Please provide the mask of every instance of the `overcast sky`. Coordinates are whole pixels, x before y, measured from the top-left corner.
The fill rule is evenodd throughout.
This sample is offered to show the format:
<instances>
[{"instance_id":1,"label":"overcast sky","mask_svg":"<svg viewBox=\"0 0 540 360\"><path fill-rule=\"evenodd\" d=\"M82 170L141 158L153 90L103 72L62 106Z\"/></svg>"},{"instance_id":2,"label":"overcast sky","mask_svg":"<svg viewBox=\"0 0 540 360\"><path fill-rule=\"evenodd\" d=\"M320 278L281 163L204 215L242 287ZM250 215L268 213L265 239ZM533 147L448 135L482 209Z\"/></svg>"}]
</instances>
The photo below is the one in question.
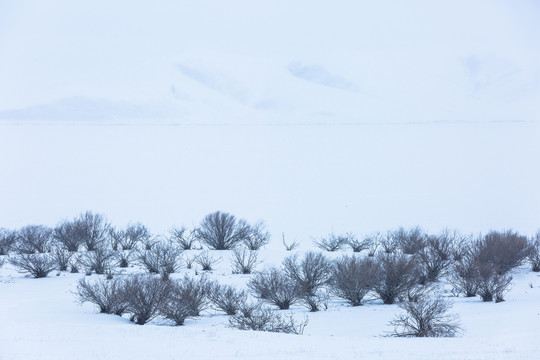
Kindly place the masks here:
<instances>
[{"instance_id":1,"label":"overcast sky","mask_svg":"<svg viewBox=\"0 0 540 360\"><path fill-rule=\"evenodd\" d=\"M104 213L121 226L130 221L142 221L158 232L174 225L194 225L207 213L221 209L252 220L265 219L278 242L281 233L304 240L333 231L363 233L419 224L434 232L448 225L470 233L511 227L531 235L540 225L540 2L534 0L416 1L144 1L1 0L0 9L0 226L15 227L33 223L53 224L88 209ZM142 126L93 126L97 124L146 124ZM172 124L181 126L146 126Z\"/></svg>"},{"instance_id":2,"label":"overcast sky","mask_svg":"<svg viewBox=\"0 0 540 360\"><path fill-rule=\"evenodd\" d=\"M540 5L535 1L334 1L276 1L266 2L240 1L105 1L77 2L66 0L40 1L17 1L3 0L0 7L0 119L35 120L102 120L163 119L184 123L247 122L245 116L256 122L286 122L507 121L537 121L540 114L540 48L538 44Z\"/></svg>"}]
</instances>

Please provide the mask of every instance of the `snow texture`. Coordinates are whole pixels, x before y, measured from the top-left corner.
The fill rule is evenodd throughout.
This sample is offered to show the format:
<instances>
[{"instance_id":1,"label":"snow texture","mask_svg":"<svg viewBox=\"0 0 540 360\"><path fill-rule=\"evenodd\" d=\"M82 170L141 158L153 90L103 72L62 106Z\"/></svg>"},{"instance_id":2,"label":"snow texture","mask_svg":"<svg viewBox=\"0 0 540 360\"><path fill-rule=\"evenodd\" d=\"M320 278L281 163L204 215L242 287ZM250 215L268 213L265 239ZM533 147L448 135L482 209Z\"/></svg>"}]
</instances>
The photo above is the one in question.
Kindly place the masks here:
<instances>
[{"instance_id":1,"label":"snow texture","mask_svg":"<svg viewBox=\"0 0 540 360\"><path fill-rule=\"evenodd\" d=\"M161 1L157 4L141 1L1 0L0 6L0 227L13 228L36 223L50 226L87 210L103 213L117 226L140 220L155 232L164 233L174 225L195 226L206 214L220 209L251 221L265 220L273 239L261 256L265 266L279 265L284 256L281 234L290 242L299 240L302 252L310 248L312 240L332 232L362 234L418 225L433 233L450 226L466 233L486 232L491 229L513 229L530 236L540 227L540 48L538 44L540 4L536 1L332 1ZM64 273L39 280L25 278L7 264L0 269L0 359L310 359L535 359L540 352L540 278L521 267L503 304L483 303L478 299L456 298L454 308L465 331L461 337L448 339L401 339L382 337L399 307L371 303L355 309L334 298L329 310L310 315L304 336L235 331L227 327L227 316L210 313L174 328L158 320L144 326L134 326L126 318L97 314L94 306L77 304L72 292L81 275ZM225 260L211 276L242 288L248 276L232 275ZM302 319L307 310L295 306L294 313Z\"/></svg>"}]
</instances>

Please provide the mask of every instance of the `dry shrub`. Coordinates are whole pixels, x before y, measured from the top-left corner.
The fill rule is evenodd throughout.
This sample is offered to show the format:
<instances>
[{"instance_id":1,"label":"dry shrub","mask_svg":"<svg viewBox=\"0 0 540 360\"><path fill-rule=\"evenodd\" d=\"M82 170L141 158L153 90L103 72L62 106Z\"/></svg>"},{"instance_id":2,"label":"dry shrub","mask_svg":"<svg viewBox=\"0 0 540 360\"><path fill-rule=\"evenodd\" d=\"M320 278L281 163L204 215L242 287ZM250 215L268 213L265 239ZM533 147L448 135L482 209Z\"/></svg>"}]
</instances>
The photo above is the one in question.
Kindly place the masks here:
<instances>
[{"instance_id":1,"label":"dry shrub","mask_svg":"<svg viewBox=\"0 0 540 360\"><path fill-rule=\"evenodd\" d=\"M398 317L390 323L394 326L393 336L402 337L453 337L460 330L456 315L447 314L452 305L448 300L440 297L429 298L423 297L416 302L409 301L398 304L405 312L396 316Z\"/></svg>"},{"instance_id":2,"label":"dry shrub","mask_svg":"<svg viewBox=\"0 0 540 360\"><path fill-rule=\"evenodd\" d=\"M273 268L265 272L258 273L249 281L248 286L256 298L260 300L276 306L280 309L285 310L298 301L300 294L297 283L288 277L281 271L275 268Z\"/></svg>"},{"instance_id":3,"label":"dry shrub","mask_svg":"<svg viewBox=\"0 0 540 360\"><path fill-rule=\"evenodd\" d=\"M308 322L306 317L303 322L296 322L292 315L284 316L272 310L263 308L260 304L243 305L240 310L236 314L231 316L229 320L230 327L237 329L246 330L276 332L301 335Z\"/></svg>"},{"instance_id":4,"label":"dry shrub","mask_svg":"<svg viewBox=\"0 0 540 360\"><path fill-rule=\"evenodd\" d=\"M477 259L480 263L489 264L495 268L498 273L505 273L520 265L530 255L530 249L527 238L515 232L509 230L504 232L491 231L482 238L478 239L475 243L474 250Z\"/></svg>"},{"instance_id":5,"label":"dry shrub","mask_svg":"<svg viewBox=\"0 0 540 360\"><path fill-rule=\"evenodd\" d=\"M255 250L251 250L244 248L237 248L233 250L231 259L232 271L235 274L251 274L254 270L257 264L258 252Z\"/></svg>"},{"instance_id":6,"label":"dry shrub","mask_svg":"<svg viewBox=\"0 0 540 360\"><path fill-rule=\"evenodd\" d=\"M327 284L331 277L332 273L332 263L320 253L308 252L301 261L298 261L298 257L296 254L287 258L283 262L283 268L286 275L291 279L297 283L300 293L311 296L315 294L316 290Z\"/></svg>"},{"instance_id":7,"label":"dry shrub","mask_svg":"<svg viewBox=\"0 0 540 360\"><path fill-rule=\"evenodd\" d=\"M418 278L418 269L415 260L411 257L401 254L391 254L383 253L376 258L377 268L377 278L373 287L374 290L385 304L393 304L398 297L403 297L412 287L416 286Z\"/></svg>"},{"instance_id":8,"label":"dry shrub","mask_svg":"<svg viewBox=\"0 0 540 360\"><path fill-rule=\"evenodd\" d=\"M327 251L332 252L340 250L348 243L349 237L348 235L337 235L332 233L325 237L313 243L321 249Z\"/></svg>"},{"instance_id":9,"label":"dry shrub","mask_svg":"<svg viewBox=\"0 0 540 360\"><path fill-rule=\"evenodd\" d=\"M224 311L228 315L235 315L239 310L242 305L246 302L247 298L247 294L243 291L238 291L233 287L229 285L221 285L217 283L213 283L209 288L208 296L213 305L214 309Z\"/></svg>"},{"instance_id":10,"label":"dry shrub","mask_svg":"<svg viewBox=\"0 0 540 360\"><path fill-rule=\"evenodd\" d=\"M237 220L234 215L217 211L217 212L207 215L202 221L198 228L195 229L195 236L197 240L214 250L229 250L241 243L246 239L250 231L250 227L245 220Z\"/></svg>"},{"instance_id":11,"label":"dry shrub","mask_svg":"<svg viewBox=\"0 0 540 360\"><path fill-rule=\"evenodd\" d=\"M29 225L20 229L17 233L17 240L16 247L18 253L23 254L45 253L50 251L50 248L52 244L52 229L42 225Z\"/></svg>"},{"instance_id":12,"label":"dry shrub","mask_svg":"<svg viewBox=\"0 0 540 360\"><path fill-rule=\"evenodd\" d=\"M104 246L99 246L93 249L95 250L87 251L78 257L78 262L89 272L93 271L97 274L104 274L111 271L114 266L115 252Z\"/></svg>"},{"instance_id":13,"label":"dry shrub","mask_svg":"<svg viewBox=\"0 0 540 360\"><path fill-rule=\"evenodd\" d=\"M55 260L48 254L20 254L9 259L10 264L18 268L19 272L27 274L35 278L45 278L51 271L55 270L57 266Z\"/></svg>"},{"instance_id":14,"label":"dry shrub","mask_svg":"<svg viewBox=\"0 0 540 360\"><path fill-rule=\"evenodd\" d=\"M89 302L98 306L101 313L114 314L121 316L126 311L126 301L125 303L123 288L124 280L120 278L115 278L111 280L106 280L101 278L96 281L90 282L85 279L79 280L75 294L80 302Z\"/></svg>"},{"instance_id":15,"label":"dry shrub","mask_svg":"<svg viewBox=\"0 0 540 360\"><path fill-rule=\"evenodd\" d=\"M363 305L364 297L372 290L377 278L377 265L372 258L368 258L348 257L346 256L335 261L332 273L332 277L330 283L330 288L333 294L346 300L353 306L358 306Z\"/></svg>"},{"instance_id":16,"label":"dry shrub","mask_svg":"<svg viewBox=\"0 0 540 360\"><path fill-rule=\"evenodd\" d=\"M122 291L126 307L126 312L130 314L130 320L138 325L142 325L154 319L160 312L165 302L168 298L173 288L171 281L165 281L160 278L147 275L134 275L125 279L122 286Z\"/></svg>"}]
</instances>

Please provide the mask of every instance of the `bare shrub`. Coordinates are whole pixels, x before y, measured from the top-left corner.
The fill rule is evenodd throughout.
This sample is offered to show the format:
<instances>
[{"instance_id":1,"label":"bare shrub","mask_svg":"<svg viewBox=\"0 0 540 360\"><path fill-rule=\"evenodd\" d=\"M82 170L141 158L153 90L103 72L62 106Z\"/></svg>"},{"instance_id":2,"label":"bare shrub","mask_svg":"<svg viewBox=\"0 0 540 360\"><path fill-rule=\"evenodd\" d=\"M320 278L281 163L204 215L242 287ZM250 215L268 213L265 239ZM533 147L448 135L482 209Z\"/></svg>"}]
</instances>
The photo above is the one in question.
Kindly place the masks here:
<instances>
[{"instance_id":1,"label":"bare shrub","mask_svg":"<svg viewBox=\"0 0 540 360\"><path fill-rule=\"evenodd\" d=\"M246 235L242 242L249 250L256 251L260 250L263 246L267 245L270 241L271 236L269 232L266 230L265 225L263 221L261 221L249 226L249 230Z\"/></svg>"},{"instance_id":2,"label":"bare shrub","mask_svg":"<svg viewBox=\"0 0 540 360\"><path fill-rule=\"evenodd\" d=\"M189 304L190 300L186 297L187 295L179 291L174 287L169 295L165 300L159 310L161 316L174 322L176 326L182 326L187 318L193 317Z\"/></svg>"},{"instance_id":3,"label":"bare shrub","mask_svg":"<svg viewBox=\"0 0 540 360\"><path fill-rule=\"evenodd\" d=\"M383 236L382 234L379 243L379 245L383 252L387 254L391 254L396 252L396 251L399 247L399 245L393 233L389 231Z\"/></svg>"},{"instance_id":4,"label":"bare shrub","mask_svg":"<svg viewBox=\"0 0 540 360\"><path fill-rule=\"evenodd\" d=\"M79 261L80 255L76 253L75 252L70 261L69 267L71 273L78 273L79 271L79 265L80 267Z\"/></svg>"},{"instance_id":5,"label":"bare shrub","mask_svg":"<svg viewBox=\"0 0 540 360\"><path fill-rule=\"evenodd\" d=\"M84 279L78 280L77 289L75 293L81 303L88 302L98 305L100 313L114 314L121 316L126 310L126 303L124 297L124 280L119 278L115 278L111 280L106 280L102 278L92 282L90 282L83 278Z\"/></svg>"},{"instance_id":6,"label":"bare shrub","mask_svg":"<svg viewBox=\"0 0 540 360\"><path fill-rule=\"evenodd\" d=\"M456 294L463 294L467 297L472 297L476 296L478 289L478 270L476 260L473 254L469 252L453 265L452 270L449 274L448 279Z\"/></svg>"},{"instance_id":7,"label":"bare shrub","mask_svg":"<svg viewBox=\"0 0 540 360\"><path fill-rule=\"evenodd\" d=\"M153 273L158 274L160 270L160 251L144 250L138 250L137 253L136 259L139 265L146 269L149 273Z\"/></svg>"},{"instance_id":8,"label":"bare shrub","mask_svg":"<svg viewBox=\"0 0 540 360\"><path fill-rule=\"evenodd\" d=\"M20 254L9 259L10 264L18 268L19 272L27 274L35 278L44 278L52 271L56 269L56 263L52 257L48 254Z\"/></svg>"},{"instance_id":9,"label":"bare shrub","mask_svg":"<svg viewBox=\"0 0 540 360\"><path fill-rule=\"evenodd\" d=\"M518 266L529 256L530 250L527 238L510 230L503 232L491 231L482 238L477 240L474 246L477 259L480 263L492 265L499 273L505 273Z\"/></svg>"},{"instance_id":10,"label":"bare shrub","mask_svg":"<svg viewBox=\"0 0 540 360\"><path fill-rule=\"evenodd\" d=\"M421 283L431 282L435 282L442 276L443 276L452 264L452 254L453 246L452 241L442 235L437 236L432 235L425 238L425 246L416 253L416 258L420 267L421 275Z\"/></svg>"},{"instance_id":11,"label":"bare shrub","mask_svg":"<svg viewBox=\"0 0 540 360\"><path fill-rule=\"evenodd\" d=\"M233 287L229 285L221 285L217 283L214 283L209 286L208 296L215 309L223 311L228 315L235 315L239 310L242 305L246 302L247 298L247 294L243 291L238 291Z\"/></svg>"},{"instance_id":12,"label":"bare shrub","mask_svg":"<svg viewBox=\"0 0 540 360\"><path fill-rule=\"evenodd\" d=\"M124 230L118 229L115 227L111 227L109 230L109 239L112 250L117 251L120 249L120 243L126 240L123 239L127 236Z\"/></svg>"},{"instance_id":13,"label":"bare shrub","mask_svg":"<svg viewBox=\"0 0 540 360\"><path fill-rule=\"evenodd\" d=\"M326 237L314 242L315 245L321 249L326 251L333 252L341 249L347 244L349 237L348 235L336 235L332 233Z\"/></svg>"},{"instance_id":14,"label":"bare shrub","mask_svg":"<svg viewBox=\"0 0 540 360\"><path fill-rule=\"evenodd\" d=\"M123 250L133 250L138 243L143 243L148 250L152 246L147 246L148 242L152 239L152 235L149 230L146 226L140 223L135 223L137 224L132 224L127 227L124 233L125 235L120 238L120 245Z\"/></svg>"},{"instance_id":15,"label":"bare shrub","mask_svg":"<svg viewBox=\"0 0 540 360\"><path fill-rule=\"evenodd\" d=\"M358 238L356 235L350 233L346 234L347 238L346 244L350 246L352 248L353 252L361 252L365 250L369 250L373 245L373 241L374 240L369 237Z\"/></svg>"},{"instance_id":16,"label":"bare shrub","mask_svg":"<svg viewBox=\"0 0 540 360\"><path fill-rule=\"evenodd\" d=\"M535 237L531 238L530 242L529 243L529 254L528 258L531 264L533 273L534 272L540 272L540 230L536 233Z\"/></svg>"},{"instance_id":17,"label":"bare shrub","mask_svg":"<svg viewBox=\"0 0 540 360\"><path fill-rule=\"evenodd\" d=\"M159 273L163 279L168 279L169 275L176 272L180 266L180 258L182 250L170 243L158 243L149 250L139 250L137 259L139 263L151 273Z\"/></svg>"},{"instance_id":18,"label":"bare shrub","mask_svg":"<svg viewBox=\"0 0 540 360\"><path fill-rule=\"evenodd\" d=\"M71 221L64 220L54 228L53 234L53 238L59 243L63 245L68 251L73 252L77 252L81 246L83 242L84 238L82 227L79 222L75 220Z\"/></svg>"},{"instance_id":19,"label":"bare shrub","mask_svg":"<svg viewBox=\"0 0 540 360\"><path fill-rule=\"evenodd\" d=\"M165 300L161 306L159 310L161 316L174 322L176 326L182 326L187 318L194 317L189 306L189 298L186 297L187 295L177 290L177 288L173 287L171 292Z\"/></svg>"},{"instance_id":20,"label":"bare shrub","mask_svg":"<svg viewBox=\"0 0 540 360\"><path fill-rule=\"evenodd\" d=\"M214 265L220 262L222 258L217 258L212 257L208 251L205 251L200 254L196 257L195 262L201 266L203 271L209 271L213 270Z\"/></svg>"},{"instance_id":21,"label":"bare shrub","mask_svg":"<svg viewBox=\"0 0 540 360\"><path fill-rule=\"evenodd\" d=\"M294 241L291 243L290 244L286 242L284 233L282 233L282 242L286 250L287 251L291 251L297 248L300 244L299 242L295 241Z\"/></svg>"},{"instance_id":22,"label":"bare shrub","mask_svg":"<svg viewBox=\"0 0 540 360\"><path fill-rule=\"evenodd\" d=\"M17 238L17 231L13 230L9 230L4 228L0 228L0 255L8 255L14 248L16 244Z\"/></svg>"},{"instance_id":23,"label":"bare shrub","mask_svg":"<svg viewBox=\"0 0 540 360\"><path fill-rule=\"evenodd\" d=\"M251 274L254 270L257 264L258 252L253 250L249 250L245 248L235 248L232 253L231 261L232 269L233 274Z\"/></svg>"},{"instance_id":24,"label":"bare shrub","mask_svg":"<svg viewBox=\"0 0 540 360\"><path fill-rule=\"evenodd\" d=\"M316 290L327 284L331 277L332 267L331 262L319 253L309 252L305 254L303 259L299 262L296 254L287 258L283 262L283 268L285 273L288 277L296 282L301 293L307 295L311 296L315 295Z\"/></svg>"},{"instance_id":25,"label":"bare shrub","mask_svg":"<svg viewBox=\"0 0 540 360\"><path fill-rule=\"evenodd\" d=\"M251 230L251 228L245 220L237 220L235 216L230 214L217 211L217 212L207 215L202 221L198 228L195 229L195 235L198 240L203 243L211 249L218 250L229 250L241 243L246 239Z\"/></svg>"},{"instance_id":26,"label":"bare shrub","mask_svg":"<svg viewBox=\"0 0 540 360\"><path fill-rule=\"evenodd\" d=\"M55 260L57 267L58 270L62 271L66 271L69 265L70 265L70 261L74 254L74 253L69 251L63 247L59 246L55 246L51 252L51 257Z\"/></svg>"},{"instance_id":27,"label":"bare shrub","mask_svg":"<svg viewBox=\"0 0 540 360\"><path fill-rule=\"evenodd\" d=\"M295 281L286 276L283 272L275 268L273 268L265 272L256 273L248 283L248 286L252 291L256 298L263 301L276 306L281 310L285 310L298 301L300 296L298 286Z\"/></svg>"},{"instance_id":28,"label":"bare shrub","mask_svg":"<svg viewBox=\"0 0 540 360\"><path fill-rule=\"evenodd\" d=\"M20 229L17 233L17 251L22 254L46 253L50 251L51 244L52 238L52 230L46 226L40 225L29 225Z\"/></svg>"},{"instance_id":29,"label":"bare shrub","mask_svg":"<svg viewBox=\"0 0 540 360\"><path fill-rule=\"evenodd\" d=\"M143 238L141 241L143 249L147 250L151 250L155 245L160 243L160 237L158 236L154 236L147 238Z\"/></svg>"},{"instance_id":30,"label":"bare shrub","mask_svg":"<svg viewBox=\"0 0 540 360\"><path fill-rule=\"evenodd\" d=\"M186 250L190 250L194 249L197 242L195 236L194 231L187 231L186 227L176 228L177 227L170 229L170 237L171 241L179 245L181 249Z\"/></svg>"},{"instance_id":31,"label":"bare shrub","mask_svg":"<svg viewBox=\"0 0 540 360\"><path fill-rule=\"evenodd\" d=\"M401 302L405 301L416 302L423 297L429 296L431 294L435 291L437 291L437 286L432 283L428 283L426 284L416 284L410 287L407 291L406 296L401 296L397 299Z\"/></svg>"},{"instance_id":32,"label":"bare shrub","mask_svg":"<svg viewBox=\"0 0 540 360\"><path fill-rule=\"evenodd\" d=\"M316 312L322 309L328 309L328 303L330 298L328 293L321 289L317 289L313 294L305 293L300 293L299 299L301 304L307 308L311 312Z\"/></svg>"},{"instance_id":33,"label":"bare shrub","mask_svg":"<svg viewBox=\"0 0 540 360\"><path fill-rule=\"evenodd\" d=\"M330 289L333 294L346 300L353 306L358 306L363 305L364 297L372 290L377 278L377 265L372 258L367 258L349 257L345 256L335 261L332 273L332 277L330 283Z\"/></svg>"},{"instance_id":34,"label":"bare shrub","mask_svg":"<svg viewBox=\"0 0 540 360\"><path fill-rule=\"evenodd\" d=\"M456 315L448 314L452 304L446 299L439 297L430 298L428 297L422 297L416 302L408 301L398 304L405 312L397 316L391 323L394 327L393 335L399 337L454 337L460 330Z\"/></svg>"},{"instance_id":35,"label":"bare shrub","mask_svg":"<svg viewBox=\"0 0 540 360\"><path fill-rule=\"evenodd\" d=\"M504 296L507 292L512 281L512 277L504 273L500 273L496 267L490 264L482 263L477 263L477 276L476 280L477 284L477 293L484 302L489 302L494 300L498 303L504 301Z\"/></svg>"},{"instance_id":36,"label":"bare shrub","mask_svg":"<svg viewBox=\"0 0 540 360\"><path fill-rule=\"evenodd\" d=\"M210 290L210 284L206 277L190 277L186 275L183 279L176 281L176 286L179 291L185 294L185 297L189 299L188 305L192 316L199 316L201 312L207 309L210 305L210 300L208 295Z\"/></svg>"},{"instance_id":37,"label":"bare shrub","mask_svg":"<svg viewBox=\"0 0 540 360\"><path fill-rule=\"evenodd\" d=\"M208 297L209 289L209 284L204 277L196 280L187 276L180 280L175 280L171 282L171 288L170 292L160 308L160 314L164 317L172 321L177 325L183 325L186 319L192 317L199 316L201 311L207 308L209 303Z\"/></svg>"},{"instance_id":38,"label":"bare shrub","mask_svg":"<svg viewBox=\"0 0 540 360\"><path fill-rule=\"evenodd\" d=\"M117 264L120 268L125 268L129 267L133 257L133 251L131 250L116 250L115 252L115 256Z\"/></svg>"},{"instance_id":39,"label":"bare shrub","mask_svg":"<svg viewBox=\"0 0 540 360\"><path fill-rule=\"evenodd\" d=\"M185 256L183 259L183 260L186 264L186 268L188 269L192 269L193 265L195 262L197 258L197 256Z\"/></svg>"},{"instance_id":40,"label":"bare shrub","mask_svg":"<svg viewBox=\"0 0 540 360\"><path fill-rule=\"evenodd\" d=\"M381 245L383 241L383 236L380 232L376 232L366 236L365 239L369 243L368 252L368 256L373 257L376 255L377 251Z\"/></svg>"},{"instance_id":41,"label":"bare shrub","mask_svg":"<svg viewBox=\"0 0 540 360\"><path fill-rule=\"evenodd\" d=\"M264 331L271 332L276 332L301 335L303 333L304 329L308 322L307 318L302 322L296 322L292 316L293 315L283 316L269 309L265 309L258 304L256 305L246 305L234 315L231 316L229 320L230 327L237 329L244 330Z\"/></svg>"},{"instance_id":42,"label":"bare shrub","mask_svg":"<svg viewBox=\"0 0 540 360\"><path fill-rule=\"evenodd\" d=\"M130 313L130 320L138 325L142 325L154 319L159 313L170 294L173 287L171 281L163 281L162 279L150 276L134 275L124 280L123 289L122 293L126 304L126 312Z\"/></svg>"},{"instance_id":43,"label":"bare shrub","mask_svg":"<svg viewBox=\"0 0 540 360\"><path fill-rule=\"evenodd\" d=\"M113 267L115 256L115 252L104 246L100 246L91 251L88 251L82 254L81 255L78 260L81 265L90 273L93 271L97 274L104 274L110 271Z\"/></svg>"},{"instance_id":44,"label":"bare shrub","mask_svg":"<svg viewBox=\"0 0 540 360\"><path fill-rule=\"evenodd\" d=\"M493 257L485 255L481 252L486 250L482 239L470 246L469 251L463 259L455 264L449 278L450 282L453 286L456 293L462 293L469 297L479 295L484 302L494 301L499 302L504 301L504 296L509 289L512 278L505 272L501 272L501 263L496 261L492 261Z\"/></svg>"},{"instance_id":45,"label":"bare shrub","mask_svg":"<svg viewBox=\"0 0 540 360\"><path fill-rule=\"evenodd\" d=\"M470 242L471 236L469 235L462 235L456 230L446 228L440 233L439 237L443 239L445 243L450 244L450 248L451 258L453 261L457 261L461 260L464 256L466 256L469 250L471 241Z\"/></svg>"},{"instance_id":46,"label":"bare shrub","mask_svg":"<svg viewBox=\"0 0 540 360\"><path fill-rule=\"evenodd\" d=\"M426 235L421 228L417 227L412 228L408 230L401 227L399 229L394 231L389 234L394 240L400 250L405 254L412 255L417 253L425 247L426 241Z\"/></svg>"},{"instance_id":47,"label":"bare shrub","mask_svg":"<svg viewBox=\"0 0 540 360\"><path fill-rule=\"evenodd\" d=\"M399 296L403 296L407 293L409 289L416 285L418 277L418 271L414 259L402 254L388 254L384 253L379 255L376 260L377 266L377 279L373 288L380 298L385 304L393 304Z\"/></svg>"},{"instance_id":48,"label":"bare shrub","mask_svg":"<svg viewBox=\"0 0 540 360\"><path fill-rule=\"evenodd\" d=\"M90 211L88 211L76 218L77 225L81 230L82 242L88 251L92 251L103 246L109 232L110 225L109 224L104 216L100 214L96 214Z\"/></svg>"}]
</instances>

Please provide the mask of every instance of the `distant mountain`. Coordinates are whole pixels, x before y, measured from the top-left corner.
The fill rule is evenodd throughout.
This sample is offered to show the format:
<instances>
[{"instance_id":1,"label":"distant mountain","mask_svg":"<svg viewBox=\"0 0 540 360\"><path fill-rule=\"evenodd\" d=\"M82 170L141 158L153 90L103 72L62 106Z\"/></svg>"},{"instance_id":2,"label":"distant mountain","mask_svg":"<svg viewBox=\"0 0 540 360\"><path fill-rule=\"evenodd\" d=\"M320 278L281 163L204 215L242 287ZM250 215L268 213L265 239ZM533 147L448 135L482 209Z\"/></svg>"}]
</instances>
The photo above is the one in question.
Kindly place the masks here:
<instances>
[{"instance_id":1,"label":"distant mountain","mask_svg":"<svg viewBox=\"0 0 540 360\"><path fill-rule=\"evenodd\" d=\"M108 123L157 122L188 124L234 124L347 123L540 121L540 46L538 42L540 5L536 2L453 1L449 2L340 1L333 3L306 1L275 1L266 3L243 1L161 1L155 4L124 1L73 2L68 0L35 1L0 2L0 121L37 122L104 122Z\"/></svg>"}]
</instances>

